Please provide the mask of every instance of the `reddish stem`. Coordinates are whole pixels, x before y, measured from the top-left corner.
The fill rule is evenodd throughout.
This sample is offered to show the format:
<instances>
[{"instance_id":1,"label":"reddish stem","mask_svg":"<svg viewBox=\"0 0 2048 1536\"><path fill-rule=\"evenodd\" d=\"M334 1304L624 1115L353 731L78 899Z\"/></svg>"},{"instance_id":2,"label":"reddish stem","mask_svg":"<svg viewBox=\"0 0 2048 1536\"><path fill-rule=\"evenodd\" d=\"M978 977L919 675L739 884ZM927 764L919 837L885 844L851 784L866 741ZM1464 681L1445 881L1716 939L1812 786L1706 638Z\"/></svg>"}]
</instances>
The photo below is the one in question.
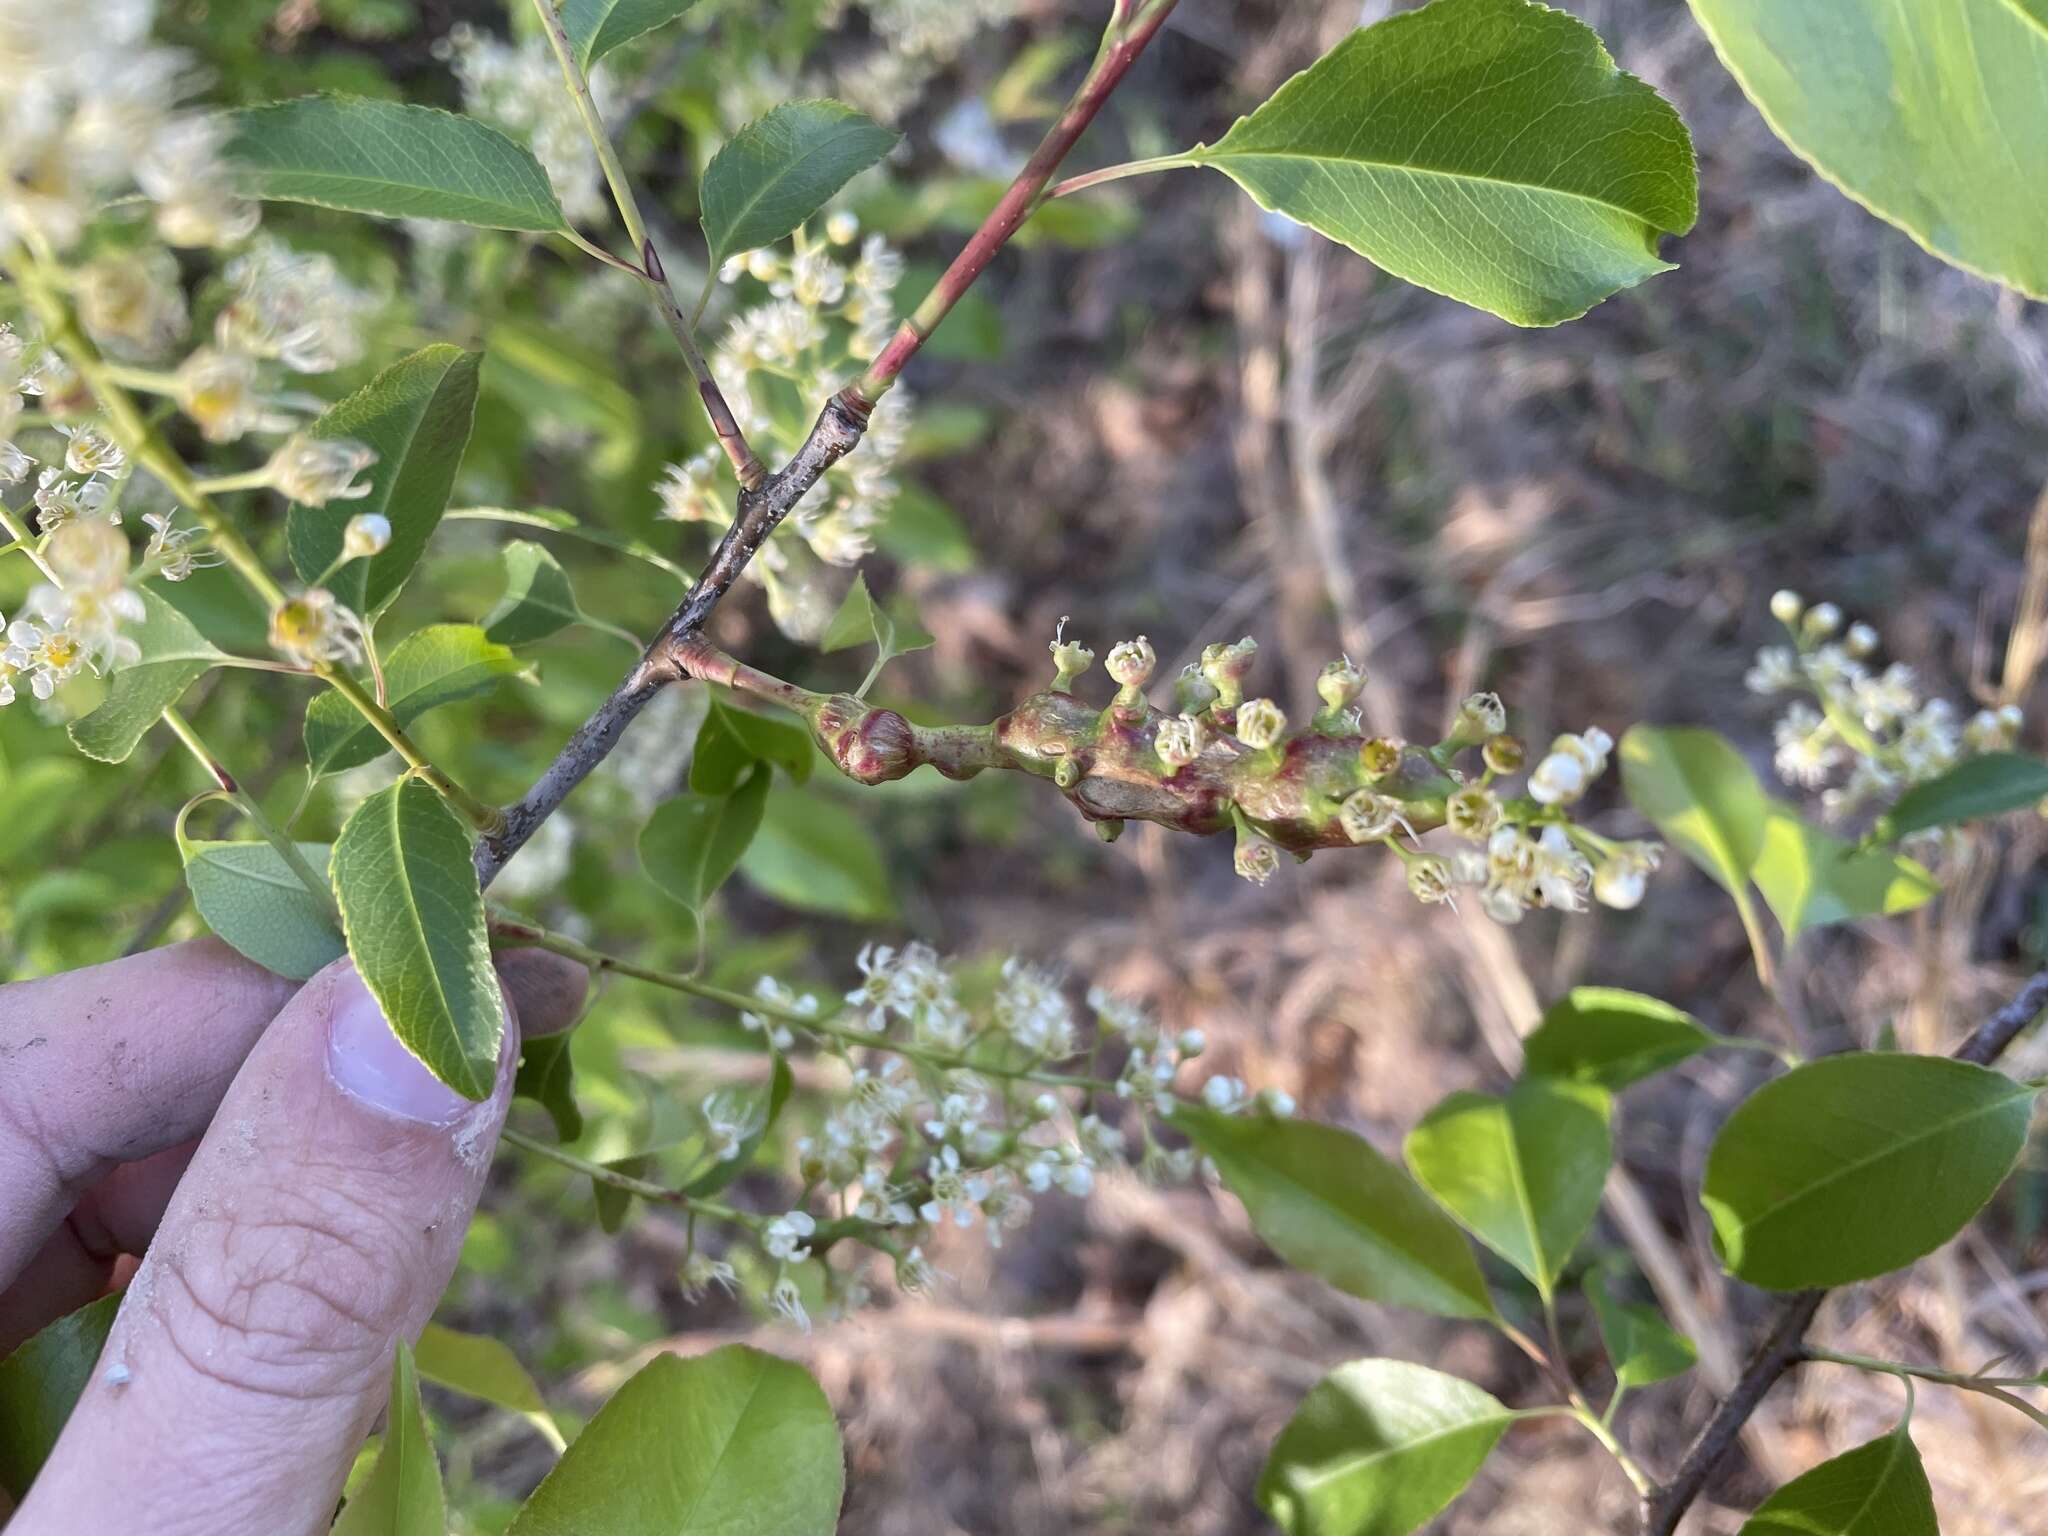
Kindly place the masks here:
<instances>
[{"instance_id":1,"label":"reddish stem","mask_svg":"<svg viewBox=\"0 0 2048 1536\"><path fill-rule=\"evenodd\" d=\"M1094 63L1069 103L995 207L914 312L904 320L852 390L871 405L887 390L932 332L1032 212L1056 170L1174 8L1176 0L1150 0L1143 4L1120 0L1115 18Z\"/></svg>"}]
</instances>

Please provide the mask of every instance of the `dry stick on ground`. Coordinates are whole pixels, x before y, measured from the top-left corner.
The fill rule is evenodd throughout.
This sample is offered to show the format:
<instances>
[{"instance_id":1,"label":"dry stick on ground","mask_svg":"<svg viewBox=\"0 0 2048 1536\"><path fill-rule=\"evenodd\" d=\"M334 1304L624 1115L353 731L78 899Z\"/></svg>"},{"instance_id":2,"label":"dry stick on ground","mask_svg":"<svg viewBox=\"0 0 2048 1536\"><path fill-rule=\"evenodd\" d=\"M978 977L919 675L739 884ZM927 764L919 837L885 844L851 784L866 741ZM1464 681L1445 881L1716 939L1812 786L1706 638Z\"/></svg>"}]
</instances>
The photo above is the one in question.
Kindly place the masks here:
<instances>
[{"instance_id":1,"label":"dry stick on ground","mask_svg":"<svg viewBox=\"0 0 2048 1536\"><path fill-rule=\"evenodd\" d=\"M1673 1536L1679 1521L1767 1392L1786 1371L1806 1357L1804 1336L1827 1292L1813 1289L1786 1298L1732 1390L1694 1442L1671 1480L1644 1501L1642 1526L1647 1536ZM2048 968L2031 977L2011 1000L1981 1026L1951 1054L1957 1059L1988 1066L2048 1005Z\"/></svg>"},{"instance_id":2,"label":"dry stick on ground","mask_svg":"<svg viewBox=\"0 0 2048 1536\"><path fill-rule=\"evenodd\" d=\"M504 825L478 840L474 858L480 882L486 886L578 784L612 751L627 726L664 686L683 678L677 652L701 631L709 615L774 529L829 468L857 446L878 400L934 329L1034 210L1057 168L1171 13L1177 0L1117 0L1114 15L1096 58L1071 100L1017 177L917 310L905 320L859 380L828 400L804 444L785 466L739 495L737 513L687 596L629 674L574 734L527 793L505 811Z\"/></svg>"}]
</instances>

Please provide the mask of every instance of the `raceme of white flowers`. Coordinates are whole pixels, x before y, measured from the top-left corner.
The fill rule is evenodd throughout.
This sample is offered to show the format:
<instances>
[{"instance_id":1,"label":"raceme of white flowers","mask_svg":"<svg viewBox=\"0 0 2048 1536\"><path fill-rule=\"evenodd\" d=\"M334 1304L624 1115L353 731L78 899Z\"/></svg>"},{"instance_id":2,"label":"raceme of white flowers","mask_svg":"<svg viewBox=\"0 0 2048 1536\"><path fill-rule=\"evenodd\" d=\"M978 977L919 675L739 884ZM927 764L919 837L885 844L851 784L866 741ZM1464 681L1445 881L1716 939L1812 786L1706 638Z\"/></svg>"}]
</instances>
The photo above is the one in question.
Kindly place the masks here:
<instances>
[{"instance_id":1,"label":"raceme of white flowers","mask_svg":"<svg viewBox=\"0 0 2048 1536\"><path fill-rule=\"evenodd\" d=\"M811 424L809 415L859 370L886 340L895 322L892 292L903 274L903 259L878 234L861 241L857 219L842 209L822 220L823 240L800 231L789 253L764 248L728 260L719 277L753 299L731 322L710 362L736 418L758 455L772 464L783 462L801 446ZM829 568L852 566L871 550L873 530L898 492L893 470L906 438L911 400L900 384L882 398L871 417L860 451L832 467L795 508L747 568L747 576L765 586L773 619L786 634L801 641L817 639L835 611L844 581L834 582ZM722 529L732 518L737 486L721 452L713 447L669 468L657 488L664 516L680 521L705 521ZM788 408L791 389L801 408Z\"/></svg>"},{"instance_id":2,"label":"raceme of white flowers","mask_svg":"<svg viewBox=\"0 0 2048 1536\"><path fill-rule=\"evenodd\" d=\"M1825 812L1838 818L1882 810L1909 787L1947 771L1968 755L2011 747L2024 721L2017 706L1978 710L1966 718L1948 699L1923 697L1916 674L1902 662L1878 665L1879 636L1866 622L1847 623L1835 603L1806 604L1797 593L1782 590L1772 597L1771 612L1786 628L1792 643L1762 648L1744 681L1752 693L1790 697L1775 727L1777 772L1788 783L1807 790L1820 789Z\"/></svg>"},{"instance_id":3,"label":"raceme of white flowers","mask_svg":"<svg viewBox=\"0 0 2048 1536\"><path fill-rule=\"evenodd\" d=\"M1220 1075L1189 1085L1185 1069L1205 1048L1199 1030L1169 1035L1146 1010L1095 987L1086 997L1094 1028L1085 1031L1060 978L1013 956L984 995L973 995L931 947L915 942L901 948L870 944L858 956L861 983L833 1010L771 977L760 977L743 1021L779 1053L804 1044L843 1063L846 1087L795 1146L803 1191L792 1209L765 1218L741 1217L772 1270L764 1284L770 1308L802 1326L809 1322L792 1269L814 1258L834 1308L850 1309L866 1297L855 1269L828 1265L816 1242L826 1230L889 1256L902 1290L925 1292L937 1278L924 1254L943 1228L979 1231L993 1247L1030 1217L1034 1198L1055 1192L1085 1196L1102 1168L1133 1167L1148 1177L1186 1179L1199 1169L1195 1152L1163 1144L1155 1127L1172 1119L1185 1087L1216 1112L1291 1115L1295 1103L1282 1091L1252 1094L1239 1079ZM737 1159L765 1124L761 1097L727 1089L702 1101L705 1156L710 1162ZM686 1290L736 1287L732 1264L693 1253L683 1269ZM1121 1055L1114 1077L1093 1075Z\"/></svg>"}]
</instances>

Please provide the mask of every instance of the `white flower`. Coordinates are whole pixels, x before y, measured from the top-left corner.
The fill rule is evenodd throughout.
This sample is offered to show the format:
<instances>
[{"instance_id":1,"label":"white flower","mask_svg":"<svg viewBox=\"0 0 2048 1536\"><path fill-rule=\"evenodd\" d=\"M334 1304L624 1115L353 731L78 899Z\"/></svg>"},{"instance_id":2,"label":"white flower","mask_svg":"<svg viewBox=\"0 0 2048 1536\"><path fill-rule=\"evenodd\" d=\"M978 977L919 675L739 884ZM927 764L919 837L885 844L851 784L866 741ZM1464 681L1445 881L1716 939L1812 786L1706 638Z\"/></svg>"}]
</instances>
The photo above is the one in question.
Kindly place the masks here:
<instances>
[{"instance_id":1,"label":"white flower","mask_svg":"<svg viewBox=\"0 0 2048 1536\"><path fill-rule=\"evenodd\" d=\"M736 1291L737 1275L732 1265L727 1262L692 1253L684 1266L680 1279L681 1290L685 1300L693 1302L700 1300L716 1285L730 1295Z\"/></svg>"},{"instance_id":2,"label":"white flower","mask_svg":"<svg viewBox=\"0 0 2048 1536\"><path fill-rule=\"evenodd\" d=\"M807 1334L810 1329L810 1321L802 1302L800 1290L792 1279L785 1276L775 1282L770 1293L770 1305L775 1312Z\"/></svg>"},{"instance_id":3,"label":"white flower","mask_svg":"<svg viewBox=\"0 0 2048 1536\"><path fill-rule=\"evenodd\" d=\"M1287 729L1287 716L1273 700L1262 698L1247 701L1237 709L1235 735L1248 747L1256 751L1267 749L1277 744Z\"/></svg>"},{"instance_id":4,"label":"white flower","mask_svg":"<svg viewBox=\"0 0 2048 1536\"><path fill-rule=\"evenodd\" d=\"M1752 693L1767 695L1798 687L1802 676L1796 653L1789 646L1771 646L1759 650L1754 663L1745 676L1745 687Z\"/></svg>"},{"instance_id":5,"label":"white flower","mask_svg":"<svg viewBox=\"0 0 2048 1536\"><path fill-rule=\"evenodd\" d=\"M1469 695L1462 703L1460 709L1460 726L1462 734L1476 739L1502 734L1507 728L1506 708L1497 693L1482 692Z\"/></svg>"},{"instance_id":6,"label":"white flower","mask_svg":"<svg viewBox=\"0 0 2048 1536\"><path fill-rule=\"evenodd\" d=\"M1397 826L1404 825L1400 811L1400 802L1370 789L1360 789L1347 797L1339 807L1339 820L1341 828L1353 843L1364 843L1389 836Z\"/></svg>"},{"instance_id":7,"label":"white flower","mask_svg":"<svg viewBox=\"0 0 2048 1536\"><path fill-rule=\"evenodd\" d=\"M1013 956L1003 963L1001 984L994 999L992 1013L997 1026L1016 1043L1037 1059L1060 1059L1074 1054L1074 1023L1071 1010L1055 978Z\"/></svg>"},{"instance_id":8,"label":"white flower","mask_svg":"<svg viewBox=\"0 0 2048 1536\"><path fill-rule=\"evenodd\" d=\"M179 582L188 578L195 570L220 565L223 559L219 552L209 548L193 549L187 547L203 537L201 529L176 527L172 513L143 513L142 522L151 530L143 559L168 581Z\"/></svg>"},{"instance_id":9,"label":"white flower","mask_svg":"<svg viewBox=\"0 0 2048 1536\"><path fill-rule=\"evenodd\" d=\"M1105 667L1114 680L1123 685L1135 688L1141 687L1149 680L1156 665L1156 654L1148 638L1142 635L1133 640L1122 641L1111 648Z\"/></svg>"},{"instance_id":10,"label":"white flower","mask_svg":"<svg viewBox=\"0 0 2048 1536\"><path fill-rule=\"evenodd\" d=\"M378 455L364 443L342 438L317 438L304 433L294 433L273 454L265 467L270 485L284 495L304 505L318 507L337 500L356 500L369 495L373 488L368 481L355 483L355 476L375 463Z\"/></svg>"},{"instance_id":11,"label":"white flower","mask_svg":"<svg viewBox=\"0 0 2048 1536\"><path fill-rule=\"evenodd\" d=\"M1248 1097L1246 1086L1242 1081L1234 1077L1218 1075L1210 1078L1204 1083L1201 1094L1204 1104L1213 1111L1229 1113L1242 1108Z\"/></svg>"},{"instance_id":12,"label":"white flower","mask_svg":"<svg viewBox=\"0 0 2048 1536\"><path fill-rule=\"evenodd\" d=\"M1845 759L1845 751L1836 739L1833 729L1813 706L1800 703L1793 705L1774 727L1776 743L1775 766L1781 777L1789 783L1815 788L1823 783Z\"/></svg>"},{"instance_id":13,"label":"white flower","mask_svg":"<svg viewBox=\"0 0 2048 1536\"><path fill-rule=\"evenodd\" d=\"M1235 873L1256 885L1262 886L1269 882L1278 871L1278 854L1273 844L1253 836L1241 836L1236 845L1233 859Z\"/></svg>"},{"instance_id":14,"label":"white flower","mask_svg":"<svg viewBox=\"0 0 2048 1536\"><path fill-rule=\"evenodd\" d=\"M303 255L274 240L265 239L227 265L224 274L233 291L216 321L215 336L220 347L264 359L275 359L296 373L324 373L357 361L366 352L365 323L377 303L372 296L348 283L326 255Z\"/></svg>"},{"instance_id":15,"label":"white flower","mask_svg":"<svg viewBox=\"0 0 2048 1536\"><path fill-rule=\"evenodd\" d=\"M920 1208L920 1214L926 1222L937 1225L950 1215L957 1227L970 1228L980 1213L980 1203L989 1196L991 1184L985 1175L962 1170L959 1150L949 1143L940 1149L928 1168L931 1197Z\"/></svg>"},{"instance_id":16,"label":"white flower","mask_svg":"<svg viewBox=\"0 0 2048 1536\"><path fill-rule=\"evenodd\" d=\"M771 1257L783 1261L800 1261L810 1256L810 1248L804 1243L816 1230L816 1220L803 1210L792 1210L768 1222L762 1233L763 1250Z\"/></svg>"},{"instance_id":17,"label":"white flower","mask_svg":"<svg viewBox=\"0 0 2048 1536\"><path fill-rule=\"evenodd\" d=\"M896 1283L906 1295L927 1296L935 1289L940 1277L938 1272L925 1257L921 1247L914 1246L896 1261Z\"/></svg>"},{"instance_id":18,"label":"white flower","mask_svg":"<svg viewBox=\"0 0 2048 1536\"><path fill-rule=\"evenodd\" d=\"M235 441L250 431L279 431L290 425L290 418L273 411L260 394L256 361L244 354L203 347L192 352L180 366L175 376L174 395L181 409L194 422L208 441L218 443Z\"/></svg>"},{"instance_id":19,"label":"white flower","mask_svg":"<svg viewBox=\"0 0 2048 1536\"><path fill-rule=\"evenodd\" d=\"M1648 873L1656 868L1662 851L1653 843L1631 842L1616 845L1593 871L1592 894L1597 901L1611 908L1627 910L1639 905L1645 893Z\"/></svg>"},{"instance_id":20,"label":"white flower","mask_svg":"<svg viewBox=\"0 0 2048 1536\"><path fill-rule=\"evenodd\" d=\"M1454 904L1455 892L1451 868L1444 859L1434 856L1425 856L1408 863L1406 877L1408 887L1417 900L1425 904Z\"/></svg>"},{"instance_id":21,"label":"white flower","mask_svg":"<svg viewBox=\"0 0 2048 1536\"><path fill-rule=\"evenodd\" d=\"M323 588L316 588L289 599L272 612L268 639L275 650L302 665L344 662L355 664L363 659L362 621Z\"/></svg>"},{"instance_id":22,"label":"white flower","mask_svg":"<svg viewBox=\"0 0 2048 1536\"><path fill-rule=\"evenodd\" d=\"M68 439L64 465L73 473L82 476L104 475L118 478L126 463L125 454L106 431L96 425L74 426L59 425L57 431Z\"/></svg>"},{"instance_id":23,"label":"white flower","mask_svg":"<svg viewBox=\"0 0 2048 1536\"><path fill-rule=\"evenodd\" d=\"M1183 714L1161 721L1157 728L1154 744L1155 750L1163 763L1176 770L1193 762L1199 757L1207 741L1207 730L1203 723L1191 715Z\"/></svg>"}]
</instances>

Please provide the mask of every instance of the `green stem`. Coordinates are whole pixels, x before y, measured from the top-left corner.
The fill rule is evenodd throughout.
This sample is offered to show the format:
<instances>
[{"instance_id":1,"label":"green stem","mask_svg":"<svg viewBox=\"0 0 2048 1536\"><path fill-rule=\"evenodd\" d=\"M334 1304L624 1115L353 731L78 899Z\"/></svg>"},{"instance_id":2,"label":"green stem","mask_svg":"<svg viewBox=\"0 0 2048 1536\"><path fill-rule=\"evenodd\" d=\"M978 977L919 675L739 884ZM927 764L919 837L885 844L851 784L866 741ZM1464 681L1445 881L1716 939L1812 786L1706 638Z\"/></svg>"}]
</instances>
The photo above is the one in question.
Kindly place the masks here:
<instances>
[{"instance_id":1,"label":"green stem","mask_svg":"<svg viewBox=\"0 0 2048 1536\"><path fill-rule=\"evenodd\" d=\"M343 925L330 883L307 861L295 842L271 820L254 796L244 789L182 715L175 708L165 710L160 718L218 785L220 791L241 811L318 902L329 922L340 932ZM178 822L181 849L183 842L183 815Z\"/></svg>"},{"instance_id":2,"label":"green stem","mask_svg":"<svg viewBox=\"0 0 2048 1536\"><path fill-rule=\"evenodd\" d=\"M2038 1384L2028 1378L1990 1378L1947 1371L1941 1369L1816 1348L1807 1348L1803 1357L1814 1362L1830 1363L1892 1375L1907 1380L1917 1378L1981 1394L2001 1402L2030 1418L2041 1429L2048 1430L2048 1414L2005 1387Z\"/></svg>"},{"instance_id":3,"label":"green stem","mask_svg":"<svg viewBox=\"0 0 2048 1536\"><path fill-rule=\"evenodd\" d=\"M422 754L393 716L382 706L348 673L338 668L322 672L324 679L345 698L406 762L408 767L458 810L478 831L489 834L501 829L504 819L502 811L486 803L458 785Z\"/></svg>"},{"instance_id":4,"label":"green stem","mask_svg":"<svg viewBox=\"0 0 2048 1536\"><path fill-rule=\"evenodd\" d=\"M698 1214L750 1224L757 1219L730 1206L687 1195L681 1191L634 1177L581 1157L507 1126L500 1133L501 1140L604 1184L648 1200L687 1209Z\"/></svg>"},{"instance_id":5,"label":"green stem","mask_svg":"<svg viewBox=\"0 0 2048 1536\"><path fill-rule=\"evenodd\" d=\"M266 467L231 475L201 479L194 482L195 489L202 494L209 496L233 492L264 489L270 485L269 471Z\"/></svg>"},{"instance_id":6,"label":"green stem","mask_svg":"<svg viewBox=\"0 0 2048 1536\"><path fill-rule=\"evenodd\" d=\"M1046 190L1034 205L1034 209L1048 201L1121 179L1201 164L1187 152L1118 164L1066 178Z\"/></svg>"},{"instance_id":7,"label":"green stem","mask_svg":"<svg viewBox=\"0 0 2048 1536\"><path fill-rule=\"evenodd\" d=\"M1629 1480L1639 1496L1648 1497L1656 1486L1642 1468L1621 1444L1609 1425L1582 1404L1578 1404L1567 1410L1572 1417L1585 1427L1611 1455Z\"/></svg>"}]
</instances>

